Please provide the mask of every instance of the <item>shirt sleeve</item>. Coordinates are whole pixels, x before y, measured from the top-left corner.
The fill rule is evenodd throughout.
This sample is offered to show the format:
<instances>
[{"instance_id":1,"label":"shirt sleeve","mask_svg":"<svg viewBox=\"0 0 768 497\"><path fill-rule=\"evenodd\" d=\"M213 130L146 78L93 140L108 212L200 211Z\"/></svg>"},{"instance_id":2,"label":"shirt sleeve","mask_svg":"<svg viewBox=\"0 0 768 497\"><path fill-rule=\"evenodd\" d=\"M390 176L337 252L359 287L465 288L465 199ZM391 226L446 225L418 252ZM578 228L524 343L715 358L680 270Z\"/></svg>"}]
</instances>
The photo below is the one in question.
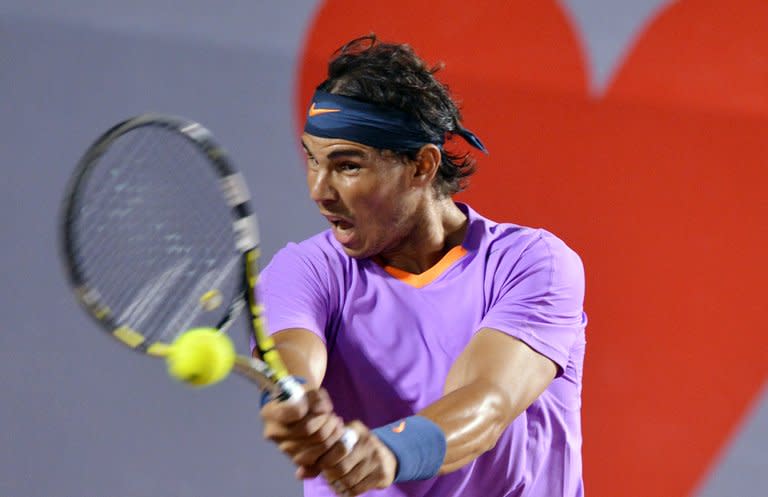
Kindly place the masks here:
<instances>
[{"instance_id":1,"label":"shirt sleeve","mask_svg":"<svg viewBox=\"0 0 768 497\"><path fill-rule=\"evenodd\" d=\"M258 296L265 309L267 333L272 334L290 328L302 328L310 331L326 342L325 331L330 315L328 268L323 266L321 258L312 256L296 244L289 244L277 253L260 275L258 286Z\"/></svg>"},{"instance_id":2,"label":"shirt sleeve","mask_svg":"<svg viewBox=\"0 0 768 497\"><path fill-rule=\"evenodd\" d=\"M586 325L586 316L583 311L584 289L584 272L582 263L578 255L559 239L545 231L539 229L537 238L517 257L503 256L494 277L494 286L500 289L488 311L481 322L481 328L491 328L505 333L522 341L557 364L558 376L563 374L567 366L571 347Z\"/></svg>"}]
</instances>

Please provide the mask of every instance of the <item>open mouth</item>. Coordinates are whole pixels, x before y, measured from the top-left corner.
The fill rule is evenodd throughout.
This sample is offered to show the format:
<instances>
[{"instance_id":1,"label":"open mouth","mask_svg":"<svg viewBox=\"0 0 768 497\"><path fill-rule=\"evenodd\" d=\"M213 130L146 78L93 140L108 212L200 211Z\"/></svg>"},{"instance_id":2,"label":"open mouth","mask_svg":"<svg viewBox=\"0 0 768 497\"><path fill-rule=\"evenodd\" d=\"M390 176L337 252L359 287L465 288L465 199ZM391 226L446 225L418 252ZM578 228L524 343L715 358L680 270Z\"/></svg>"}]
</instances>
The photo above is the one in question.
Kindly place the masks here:
<instances>
[{"instance_id":1,"label":"open mouth","mask_svg":"<svg viewBox=\"0 0 768 497\"><path fill-rule=\"evenodd\" d=\"M346 245L350 243L354 234L354 224L345 219L334 216L325 216L331 224L334 235L339 243Z\"/></svg>"},{"instance_id":2,"label":"open mouth","mask_svg":"<svg viewBox=\"0 0 768 497\"><path fill-rule=\"evenodd\" d=\"M349 222L344 220L339 219L337 220L332 220L331 223L334 227L335 229L342 230L347 230L353 227L352 223Z\"/></svg>"}]
</instances>

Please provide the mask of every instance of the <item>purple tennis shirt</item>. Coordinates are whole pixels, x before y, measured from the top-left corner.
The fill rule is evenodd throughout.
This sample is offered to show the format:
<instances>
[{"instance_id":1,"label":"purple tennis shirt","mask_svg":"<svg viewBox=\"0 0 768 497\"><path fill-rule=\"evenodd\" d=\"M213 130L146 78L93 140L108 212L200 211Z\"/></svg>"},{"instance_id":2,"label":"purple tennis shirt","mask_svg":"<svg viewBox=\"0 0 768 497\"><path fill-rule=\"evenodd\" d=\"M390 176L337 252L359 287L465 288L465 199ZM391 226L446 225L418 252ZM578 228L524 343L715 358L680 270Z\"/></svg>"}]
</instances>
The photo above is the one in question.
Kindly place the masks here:
<instances>
[{"instance_id":1,"label":"purple tennis shirt","mask_svg":"<svg viewBox=\"0 0 768 497\"><path fill-rule=\"evenodd\" d=\"M329 230L279 251L263 272L259 288L271 334L287 328L305 328L325 341L329 361L323 384L330 394L337 413L347 421L358 419L373 428L413 414L440 398L449 369L477 331L488 327L517 338L556 363L559 374L543 394L503 432L496 446L459 470L424 481L408 482L365 494L371 496L450 497L454 496L485 497L576 497L583 496L580 415L586 317L583 312L584 274L579 256L548 231L490 221L463 204L457 204L468 216L468 228L463 244L450 251L436 266L418 276L378 265L374 260L348 258ZM321 477L304 483L305 497L335 496Z\"/></svg>"}]
</instances>

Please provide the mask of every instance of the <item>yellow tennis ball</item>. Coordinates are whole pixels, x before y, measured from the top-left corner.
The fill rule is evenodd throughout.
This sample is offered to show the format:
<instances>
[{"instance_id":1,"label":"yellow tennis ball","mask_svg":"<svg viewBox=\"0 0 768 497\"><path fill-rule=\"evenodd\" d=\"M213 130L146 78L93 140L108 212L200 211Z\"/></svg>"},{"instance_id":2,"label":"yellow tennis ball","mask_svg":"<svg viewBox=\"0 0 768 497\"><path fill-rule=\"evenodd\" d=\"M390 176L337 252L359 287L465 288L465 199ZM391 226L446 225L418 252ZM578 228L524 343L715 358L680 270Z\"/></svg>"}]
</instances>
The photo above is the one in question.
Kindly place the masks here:
<instances>
[{"instance_id":1,"label":"yellow tennis ball","mask_svg":"<svg viewBox=\"0 0 768 497\"><path fill-rule=\"evenodd\" d=\"M231 339L225 334L214 328L196 328L188 331L178 336L171 345L166 359L169 375L181 381L191 385L201 387L216 383L224 379L232 369L235 358L235 350Z\"/></svg>"}]
</instances>

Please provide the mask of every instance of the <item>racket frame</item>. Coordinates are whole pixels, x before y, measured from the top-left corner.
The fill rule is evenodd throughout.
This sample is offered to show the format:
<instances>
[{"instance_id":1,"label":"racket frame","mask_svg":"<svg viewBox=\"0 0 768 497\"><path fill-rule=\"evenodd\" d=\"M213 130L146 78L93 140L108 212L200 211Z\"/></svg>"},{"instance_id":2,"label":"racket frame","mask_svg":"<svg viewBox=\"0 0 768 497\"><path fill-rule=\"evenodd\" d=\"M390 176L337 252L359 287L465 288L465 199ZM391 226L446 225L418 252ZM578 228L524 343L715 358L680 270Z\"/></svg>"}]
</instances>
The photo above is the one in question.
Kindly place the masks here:
<instances>
[{"instance_id":1,"label":"racket frame","mask_svg":"<svg viewBox=\"0 0 768 497\"><path fill-rule=\"evenodd\" d=\"M242 290L229 304L224 315L215 327L225 333L246 306L250 315L249 326L260 358L237 355L233 370L282 400L295 399L303 395L303 388L296 379L289 375L271 337L267 335L263 306L255 299L259 270L260 246L257 218L250 205L250 195L243 177L230 161L227 154L207 129L198 123L179 117L157 114L143 114L118 123L102 134L88 149L78 163L67 188L63 204L61 226L61 252L68 280L80 304L97 323L122 343L139 352L155 356L166 356L170 345L160 342L149 343L141 333L117 322L108 306L103 303L98 289L90 287L79 265L74 247L73 230L81 193L80 186L86 182L90 172L113 143L127 133L142 127L158 127L175 133L184 138L204 154L219 179L223 197L232 211L236 248L242 258Z\"/></svg>"}]
</instances>

